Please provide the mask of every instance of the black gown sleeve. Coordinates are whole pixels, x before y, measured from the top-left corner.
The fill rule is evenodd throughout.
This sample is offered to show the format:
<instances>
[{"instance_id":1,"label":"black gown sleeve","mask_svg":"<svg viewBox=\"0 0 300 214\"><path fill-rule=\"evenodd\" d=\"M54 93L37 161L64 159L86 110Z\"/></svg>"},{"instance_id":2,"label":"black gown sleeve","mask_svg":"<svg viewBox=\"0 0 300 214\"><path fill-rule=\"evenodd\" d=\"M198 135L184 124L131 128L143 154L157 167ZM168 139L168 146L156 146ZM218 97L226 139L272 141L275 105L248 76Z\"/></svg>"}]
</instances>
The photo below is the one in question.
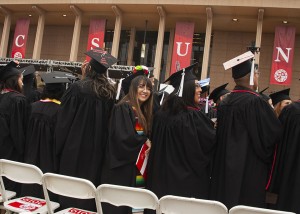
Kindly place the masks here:
<instances>
[{"instance_id":1,"label":"black gown sleeve","mask_svg":"<svg viewBox=\"0 0 300 214\"><path fill-rule=\"evenodd\" d=\"M280 122L275 115L273 109L264 100L260 99L253 99L249 105L249 109L248 107L245 112L247 124L246 125L249 131L249 137L253 143L253 147L256 153L260 158L262 160L266 163L270 163L271 158L273 154L275 144L279 142L281 134L281 126ZM246 111L249 111L248 114Z\"/></svg>"},{"instance_id":2,"label":"black gown sleeve","mask_svg":"<svg viewBox=\"0 0 300 214\"><path fill-rule=\"evenodd\" d=\"M18 152L20 155L24 155L26 137L25 135L28 121L30 113L30 106L28 102L25 97L17 96L15 102L12 102L11 108L10 125L10 133L12 133L11 137L14 145L14 147Z\"/></svg>"},{"instance_id":3,"label":"black gown sleeve","mask_svg":"<svg viewBox=\"0 0 300 214\"><path fill-rule=\"evenodd\" d=\"M138 134L135 129L135 118L134 113L131 106L125 103L115 106L112 112L111 119L109 127L109 138L108 147L110 163L110 168L113 168L125 165L126 164L133 163L136 161L139 152L142 146L147 140L147 136Z\"/></svg>"}]
</instances>

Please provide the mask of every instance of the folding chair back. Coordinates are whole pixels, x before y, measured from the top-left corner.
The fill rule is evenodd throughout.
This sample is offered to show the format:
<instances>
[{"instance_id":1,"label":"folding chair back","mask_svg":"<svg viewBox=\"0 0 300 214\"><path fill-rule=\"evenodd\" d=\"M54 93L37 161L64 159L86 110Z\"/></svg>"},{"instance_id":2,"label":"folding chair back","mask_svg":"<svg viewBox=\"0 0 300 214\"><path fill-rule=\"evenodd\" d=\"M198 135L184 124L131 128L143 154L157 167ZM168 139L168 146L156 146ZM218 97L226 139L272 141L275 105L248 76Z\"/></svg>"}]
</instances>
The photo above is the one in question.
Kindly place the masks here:
<instances>
[{"instance_id":1,"label":"folding chair back","mask_svg":"<svg viewBox=\"0 0 300 214\"><path fill-rule=\"evenodd\" d=\"M194 214L199 213L199 214L203 213L208 214L228 214L228 211L226 206L220 202L216 201L207 200L191 198L182 197L176 196L168 195L163 197L159 200L160 212L166 214Z\"/></svg>"},{"instance_id":2,"label":"folding chair back","mask_svg":"<svg viewBox=\"0 0 300 214\"><path fill-rule=\"evenodd\" d=\"M132 187L122 186L107 184L101 184L97 189L98 199L97 203L100 205L98 205L101 209L101 202L106 202L116 206L127 206L138 209L149 209L156 210L156 213L159 213L159 202L157 196L152 192L148 190L144 189L136 188Z\"/></svg>"},{"instance_id":3,"label":"folding chair back","mask_svg":"<svg viewBox=\"0 0 300 214\"><path fill-rule=\"evenodd\" d=\"M4 185L2 177L0 175L0 203L1 203L16 196L16 192L11 191L3 189L4 187ZM1 204L0 206L0 210L2 208Z\"/></svg>"},{"instance_id":4,"label":"folding chair back","mask_svg":"<svg viewBox=\"0 0 300 214\"><path fill-rule=\"evenodd\" d=\"M248 206L239 205L234 207L233 207L229 210L229 214L296 214L292 212L279 211L277 210L266 209L254 207Z\"/></svg>"},{"instance_id":5,"label":"folding chair back","mask_svg":"<svg viewBox=\"0 0 300 214\"><path fill-rule=\"evenodd\" d=\"M3 176L15 182L26 184L37 184L42 185L42 180L43 174L41 170L37 167L33 165L2 159L0 161L0 175L2 179ZM3 204L6 210L18 213L29 211L32 213L47 213L46 200L30 196L24 196L26 197L17 198L10 200L5 200ZM52 206L55 209L59 207L59 203L51 202ZM2 193L6 190L1 178L0 183L1 183ZM8 199L7 195L5 199Z\"/></svg>"},{"instance_id":6,"label":"folding chair back","mask_svg":"<svg viewBox=\"0 0 300 214\"><path fill-rule=\"evenodd\" d=\"M19 183L30 184L42 184L42 178L43 174L41 170L37 167L33 165L2 159L0 161L0 176L4 176L11 180Z\"/></svg>"},{"instance_id":7,"label":"folding chair back","mask_svg":"<svg viewBox=\"0 0 300 214\"><path fill-rule=\"evenodd\" d=\"M80 199L96 199L96 188L92 182L88 180L74 177L61 175L52 173L45 173L43 177L43 185L46 201L49 201L48 190L56 194L64 196L69 197ZM50 203L46 203L49 204L48 209L48 213L53 213L53 208L52 210ZM67 208L66 211L68 210Z\"/></svg>"}]
</instances>

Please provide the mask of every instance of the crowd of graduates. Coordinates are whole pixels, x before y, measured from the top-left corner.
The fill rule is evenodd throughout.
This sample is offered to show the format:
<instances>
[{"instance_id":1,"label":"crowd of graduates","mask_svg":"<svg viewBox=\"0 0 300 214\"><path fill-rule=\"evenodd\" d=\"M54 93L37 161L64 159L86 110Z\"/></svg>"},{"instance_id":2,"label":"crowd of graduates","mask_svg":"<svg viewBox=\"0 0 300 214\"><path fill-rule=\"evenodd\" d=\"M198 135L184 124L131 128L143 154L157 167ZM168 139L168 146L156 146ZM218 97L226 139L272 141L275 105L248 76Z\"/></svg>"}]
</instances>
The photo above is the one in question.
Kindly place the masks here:
<instances>
[{"instance_id":1,"label":"crowd of graduates","mask_svg":"<svg viewBox=\"0 0 300 214\"><path fill-rule=\"evenodd\" d=\"M15 60L0 69L0 158L33 164L39 167L44 173L51 172L88 179L97 186L104 183L146 188L154 192L159 198L165 195L172 195L220 201L230 208L236 205L245 205L289 211L300 213L300 205L297 201L300 195L300 165L298 155L298 142L300 142L300 101L291 102L288 89L267 95L262 91L257 93L259 72L253 65L253 55L250 51L224 63L225 69L232 68L232 76L236 85L232 91L226 89L228 83L221 85L208 94L209 86L194 75L194 70L198 65L196 63L174 73L165 81L166 85L156 91L149 69L145 66L136 66L131 75L117 82L107 77L107 69L118 60L102 49L96 48L85 53L92 59L82 65L82 78L78 80L75 76L62 72L40 73L41 78L45 84L41 93L37 92L35 69L31 66L21 68ZM41 188L26 185L20 186L5 179L5 187L16 191L21 195L33 194L38 197L43 197ZM133 212L130 207L116 207L103 203L103 213L126 214ZM94 201L78 200L75 206L87 210L95 210ZM75 199L53 196L60 203L62 208L69 207ZM142 167L137 164L142 159ZM145 214L153 212L145 210Z\"/></svg>"}]
</instances>

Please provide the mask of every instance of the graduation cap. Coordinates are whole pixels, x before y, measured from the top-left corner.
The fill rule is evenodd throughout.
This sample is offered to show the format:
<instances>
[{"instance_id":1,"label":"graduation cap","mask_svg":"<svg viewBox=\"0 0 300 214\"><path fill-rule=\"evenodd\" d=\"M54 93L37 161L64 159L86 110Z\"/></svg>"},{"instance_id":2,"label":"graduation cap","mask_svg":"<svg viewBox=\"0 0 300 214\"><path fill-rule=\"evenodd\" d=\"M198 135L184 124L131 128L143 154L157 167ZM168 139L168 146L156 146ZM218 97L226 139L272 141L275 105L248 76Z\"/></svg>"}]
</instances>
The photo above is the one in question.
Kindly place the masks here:
<instances>
[{"instance_id":1,"label":"graduation cap","mask_svg":"<svg viewBox=\"0 0 300 214\"><path fill-rule=\"evenodd\" d=\"M45 83L46 84L56 84L67 83L71 83L72 81L73 80L77 78L71 74L65 72L53 71L55 72L47 73L46 72L40 73L41 78Z\"/></svg>"},{"instance_id":2,"label":"graduation cap","mask_svg":"<svg viewBox=\"0 0 300 214\"><path fill-rule=\"evenodd\" d=\"M272 102L274 106L278 103L284 100L291 100L289 96L290 88L286 89L283 90L279 91L278 91L269 95L272 100Z\"/></svg>"},{"instance_id":3,"label":"graduation cap","mask_svg":"<svg viewBox=\"0 0 300 214\"><path fill-rule=\"evenodd\" d=\"M254 60L251 60L254 58L254 54L250 51L247 52L232 59L224 63L223 64L225 70L227 70L230 68L232 68L232 76L234 79L238 79L245 76L249 73L251 73L250 78L250 85L253 85L254 69Z\"/></svg>"},{"instance_id":4,"label":"graduation cap","mask_svg":"<svg viewBox=\"0 0 300 214\"><path fill-rule=\"evenodd\" d=\"M172 74L168 79L164 81L164 83L169 81L170 84L176 89L178 89L178 93L177 91L179 97L182 97L183 88L184 82L190 81L192 80L196 80L197 78L192 71L193 71L194 67L198 64L197 62Z\"/></svg>"},{"instance_id":5,"label":"graduation cap","mask_svg":"<svg viewBox=\"0 0 300 214\"><path fill-rule=\"evenodd\" d=\"M34 73L36 71L34 65L30 65L19 69L23 75L24 77Z\"/></svg>"},{"instance_id":6,"label":"graduation cap","mask_svg":"<svg viewBox=\"0 0 300 214\"><path fill-rule=\"evenodd\" d=\"M87 56L91 57L90 64L94 69L97 73L104 73L109 67L117 62L117 59L110 54L106 51L100 48L95 48L91 50L90 50L85 53Z\"/></svg>"},{"instance_id":7,"label":"graduation cap","mask_svg":"<svg viewBox=\"0 0 300 214\"><path fill-rule=\"evenodd\" d=\"M227 83L225 84L224 84L214 89L211 93L209 97L209 99L214 99L212 100L216 103L219 98L224 95L228 93L230 93L230 91L226 89L226 86L229 84Z\"/></svg>"},{"instance_id":8,"label":"graduation cap","mask_svg":"<svg viewBox=\"0 0 300 214\"><path fill-rule=\"evenodd\" d=\"M210 78L205 78L207 79L200 80L199 82L202 92L200 93L204 93L209 91L210 85L209 86L210 82Z\"/></svg>"},{"instance_id":9,"label":"graduation cap","mask_svg":"<svg viewBox=\"0 0 300 214\"><path fill-rule=\"evenodd\" d=\"M116 100L120 99L119 98L120 93L121 89L122 88L125 94L128 94L130 85L132 80L136 77L142 75L148 75L149 73L149 71L145 69L141 68L142 69L135 70L133 74L128 76L125 78L121 78L119 81L118 87L117 90Z\"/></svg>"},{"instance_id":10,"label":"graduation cap","mask_svg":"<svg viewBox=\"0 0 300 214\"><path fill-rule=\"evenodd\" d=\"M4 81L10 77L17 75L18 75L22 72L18 69L17 70L18 63L14 61L9 62L6 66L5 66L1 68L0 73L0 81Z\"/></svg>"},{"instance_id":11,"label":"graduation cap","mask_svg":"<svg viewBox=\"0 0 300 214\"><path fill-rule=\"evenodd\" d=\"M264 93L269 87L266 87L266 88L260 91L259 93L264 100L267 101L272 98Z\"/></svg>"}]
</instances>

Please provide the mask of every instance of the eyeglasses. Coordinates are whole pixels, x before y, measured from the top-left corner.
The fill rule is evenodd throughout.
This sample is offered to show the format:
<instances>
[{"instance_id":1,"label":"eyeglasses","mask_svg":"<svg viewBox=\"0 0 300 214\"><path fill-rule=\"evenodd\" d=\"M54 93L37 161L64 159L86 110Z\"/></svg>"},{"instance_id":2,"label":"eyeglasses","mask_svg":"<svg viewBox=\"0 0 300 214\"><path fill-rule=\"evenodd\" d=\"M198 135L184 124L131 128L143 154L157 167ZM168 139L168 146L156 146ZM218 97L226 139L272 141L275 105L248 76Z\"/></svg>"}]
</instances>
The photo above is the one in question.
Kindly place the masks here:
<instances>
[{"instance_id":1,"label":"eyeglasses","mask_svg":"<svg viewBox=\"0 0 300 214\"><path fill-rule=\"evenodd\" d=\"M143 90L150 91L151 93L152 90L144 84L140 84L139 83L138 88Z\"/></svg>"}]
</instances>

